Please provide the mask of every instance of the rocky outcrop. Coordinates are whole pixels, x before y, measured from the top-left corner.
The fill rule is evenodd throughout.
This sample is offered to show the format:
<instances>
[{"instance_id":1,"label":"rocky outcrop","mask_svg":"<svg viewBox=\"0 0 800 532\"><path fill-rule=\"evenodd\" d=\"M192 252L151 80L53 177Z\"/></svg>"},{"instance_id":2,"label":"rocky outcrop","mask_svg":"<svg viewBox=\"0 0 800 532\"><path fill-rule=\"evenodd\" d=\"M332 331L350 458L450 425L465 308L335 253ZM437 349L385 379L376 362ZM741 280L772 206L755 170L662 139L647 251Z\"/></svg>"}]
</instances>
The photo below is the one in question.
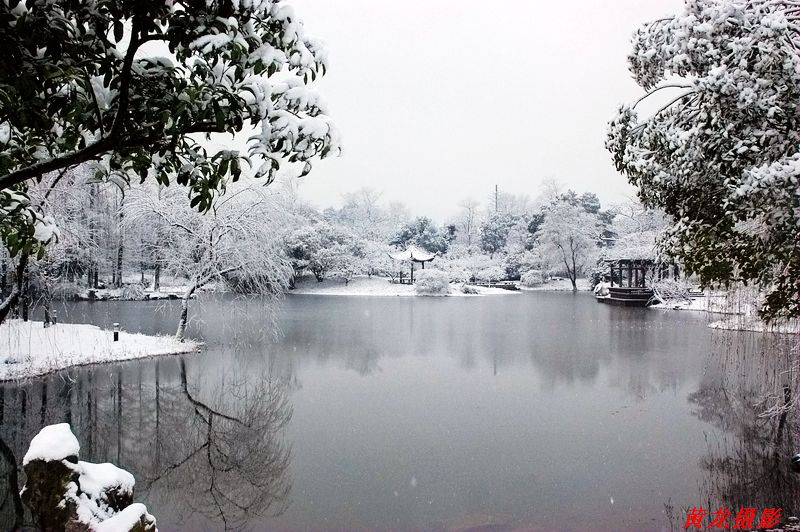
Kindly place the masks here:
<instances>
[{"instance_id":1,"label":"rocky outcrop","mask_svg":"<svg viewBox=\"0 0 800 532\"><path fill-rule=\"evenodd\" d=\"M27 481L21 493L22 502L30 509L38 528L46 530L72 532L85 531L156 532L156 520L142 504L132 503L135 481L131 474L111 464L97 464L79 461L79 445L68 424L45 426L32 441L29 449L23 460Z\"/></svg>"}]
</instances>

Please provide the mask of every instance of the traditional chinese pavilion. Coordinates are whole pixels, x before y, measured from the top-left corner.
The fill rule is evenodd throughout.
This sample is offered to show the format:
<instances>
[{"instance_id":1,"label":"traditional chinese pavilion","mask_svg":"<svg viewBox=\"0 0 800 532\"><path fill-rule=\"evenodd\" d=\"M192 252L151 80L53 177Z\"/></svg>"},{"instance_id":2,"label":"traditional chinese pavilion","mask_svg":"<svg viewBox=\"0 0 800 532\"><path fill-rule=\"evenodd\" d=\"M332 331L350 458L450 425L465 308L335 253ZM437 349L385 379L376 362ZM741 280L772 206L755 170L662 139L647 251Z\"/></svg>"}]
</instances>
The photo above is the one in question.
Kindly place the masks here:
<instances>
[{"instance_id":1,"label":"traditional chinese pavilion","mask_svg":"<svg viewBox=\"0 0 800 532\"><path fill-rule=\"evenodd\" d=\"M425 250L412 245L402 251L390 252L388 254L391 258L400 262L410 262L410 276L407 284L413 284L414 280L414 267L415 263L420 264L422 269L424 270L426 262L430 262L436 257L436 253L431 253ZM400 284L404 283L403 276L401 270L400 279Z\"/></svg>"},{"instance_id":2,"label":"traditional chinese pavilion","mask_svg":"<svg viewBox=\"0 0 800 532\"><path fill-rule=\"evenodd\" d=\"M650 283L654 280L658 280L670 278L677 279L679 274L678 265L666 263L658 263L651 259L629 259L621 258L606 261L610 267L610 285L608 289L608 295L597 300L608 303L629 306L646 306L651 300L653 293Z\"/></svg>"}]
</instances>

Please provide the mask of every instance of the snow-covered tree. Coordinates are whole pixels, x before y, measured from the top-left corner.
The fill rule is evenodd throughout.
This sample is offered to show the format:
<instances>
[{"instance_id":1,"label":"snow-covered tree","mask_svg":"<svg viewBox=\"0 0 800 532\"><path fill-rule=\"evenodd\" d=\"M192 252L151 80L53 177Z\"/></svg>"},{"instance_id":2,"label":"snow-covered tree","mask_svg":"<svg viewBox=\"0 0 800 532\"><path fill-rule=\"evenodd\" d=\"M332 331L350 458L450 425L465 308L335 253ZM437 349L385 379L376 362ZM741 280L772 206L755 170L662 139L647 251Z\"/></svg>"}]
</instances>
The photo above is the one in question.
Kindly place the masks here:
<instances>
[{"instance_id":1,"label":"snow-covered tree","mask_svg":"<svg viewBox=\"0 0 800 532\"><path fill-rule=\"evenodd\" d=\"M505 271L507 279L518 279L527 271L540 268L542 261L537 251L532 251L520 249L508 253L502 257L502 261Z\"/></svg>"},{"instance_id":2,"label":"snow-covered tree","mask_svg":"<svg viewBox=\"0 0 800 532\"><path fill-rule=\"evenodd\" d=\"M162 255L163 269L171 274L189 280L184 294L176 337L182 338L187 324L189 301L198 289L213 283L220 289L230 289L274 298L279 296L287 285L291 272L291 267L283 252L281 238L269 228L280 227L286 223L285 216L264 188L252 184L242 183L231 187L228 193L214 200L208 213L203 215L190 208L185 201L187 191L180 187L163 188L159 195L145 187L135 187L129 193L125 205L125 223L133 225L159 220L168 234L172 235L172 246L164 246Z\"/></svg>"},{"instance_id":3,"label":"snow-covered tree","mask_svg":"<svg viewBox=\"0 0 800 532\"><path fill-rule=\"evenodd\" d=\"M307 268L314 275L318 282L322 282L329 273L337 272L347 275L348 279L356 273L360 273L363 263L357 263L356 259L363 260L365 252L363 242L346 229L326 221L322 221L299 229L287 236L284 244L290 259L293 263L296 274Z\"/></svg>"},{"instance_id":4,"label":"snow-covered tree","mask_svg":"<svg viewBox=\"0 0 800 532\"><path fill-rule=\"evenodd\" d=\"M495 281L505 279L506 275L504 260L500 255L494 257L478 252L471 252L461 245L454 247L450 252L442 257L437 263L437 267L448 273L451 281L456 282Z\"/></svg>"},{"instance_id":5,"label":"snow-covered tree","mask_svg":"<svg viewBox=\"0 0 800 532\"><path fill-rule=\"evenodd\" d=\"M537 270L530 270L522 275L520 281L522 286L530 288L542 285L544 281L544 279L541 271Z\"/></svg>"},{"instance_id":6,"label":"snow-covered tree","mask_svg":"<svg viewBox=\"0 0 800 532\"><path fill-rule=\"evenodd\" d=\"M416 245L432 253L443 253L447 251L449 243L447 236L443 231L440 231L430 218L424 217L419 217L405 224L394 236L389 243L404 249L410 245Z\"/></svg>"},{"instance_id":7,"label":"snow-covered tree","mask_svg":"<svg viewBox=\"0 0 800 532\"><path fill-rule=\"evenodd\" d=\"M572 283L573 290L577 290L576 279L596 260L600 229L597 216L586 211L583 207L573 205L566 201L557 201L549 207L545 218L539 229L538 238L540 245L538 249L543 261L556 271L564 271Z\"/></svg>"},{"instance_id":8,"label":"snow-covered tree","mask_svg":"<svg viewBox=\"0 0 800 532\"><path fill-rule=\"evenodd\" d=\"M471 198L467 198L458 204L460 211L454 221L457 229L457 237L468 249L476 242L479 223L479 202Z\"/></svg>"},{"instance_id":9,"label":"snow-covered tree","mask_svg":"<svg viewBox=\"0 0 800 532\"><path fill-rule=\"evenodd\" d=\"M352 229L356 234L363 238L378 239L383 238L382 232L384 221L384 213L379 204L381 193L369 188L363 188L353 192L343 194L344 203L342 207L336 214L337 221Z\"/></svg>"},{"instance_id":10,"label":"snow-covered tree","mask_svg":"<svg viewBox=\"0 0 800 532\"><path fill-rule=\"evenodd\" d=\"M490 214L480 227L479 233L481 249L491 256L505 248L511 230L519 219L513 215L503 212Z\"/></svg>"},{"instance_id":11,"label":"snow-covered tree","mask_svg":"<svg viewBox=\"0 0 800 532\"><path fill-rule=\"evenodd\" d=\"M43 215L25 199L30 180L40 181L45 174L93 161L95 176L122 184L132 179L153 179L163 185L175 182L186 187L191 205L202 212L210 210L228 183L236 181L243 172L272 181L280 164L287 163L300 176L309 172L311 159L339 153L339 135L326 114L322 99L308 85L326 70L327 56L319 42L307 36L291 5L279 0L162 1L62 0L54 1L10 1L0 4L0 33L4 37L0 69L0 237L11 253L30 252L44 241L34 238ZM250 132L247 155L233 150L211 150L202 141L203 136L244 131Z\"/></svg>"},{"instance_id":12,"label":"snow-covered tree","mask_svg":"<svg viewBox=\"0 0 800 532\"><path fill-rule=\"evenodd\" d=\"M636 81L647 92L631 105L623 105L610 124L606 146L612 154L615 165L636 186L644 206L661 208L674 220L663 243L666 251L680 260L705 283L756 282L767 292L761 314L766 318L800 316L800 240L797 236L800 225L800 206L797 191L800 184L800 116L796 111L800 103L799 4L792 0L761 1L688 0L683 13L644 25L635 35L628 63ZM656 111L641 117L637 108L642 101L659 103Z\"/></svg>"},{"instance_id":13,"label":"snow-covered tree","mask_svg":"<svg viewBox=\"0 0 800 532\"><path fill-rule=\"evenodd\" d=\"M394 279L397 275L402 267L400 263L389 256L388 251L388 246L384 243L376 241L364 241L364 253L363 266L364 272L368 275L386 276Z\"/></svg>"}]
</instances>

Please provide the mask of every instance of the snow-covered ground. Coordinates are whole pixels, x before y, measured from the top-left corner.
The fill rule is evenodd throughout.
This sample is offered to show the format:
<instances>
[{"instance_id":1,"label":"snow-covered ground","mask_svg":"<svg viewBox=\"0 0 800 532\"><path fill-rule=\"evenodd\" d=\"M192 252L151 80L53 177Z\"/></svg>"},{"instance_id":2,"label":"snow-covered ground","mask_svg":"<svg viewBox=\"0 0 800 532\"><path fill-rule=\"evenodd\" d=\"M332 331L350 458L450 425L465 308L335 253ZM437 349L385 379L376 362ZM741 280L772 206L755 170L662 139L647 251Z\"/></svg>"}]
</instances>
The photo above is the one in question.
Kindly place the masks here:
<instances>
[{"instance_id":1,"label":"snow-covered ground","mask_svg":"<svg viewBox=\"0 0 800 532\"><path fill-rule=\"evenodd\" d=\"M176 285L174 286L162 286L157 292L150 289L141 290L127 286L120 288L107 288L90 290L85 288L74 293L74 298L80 300L155 300L178 299L182 298L188 289L188 285Z\"/></svg>"},{"instance_id":2,"label":"snow-covered ground","mask_svg":"<svg viewBox=\"0 0 800 532\"><path fill-rule=\"evenodd\" d=\"M725 315L729 317L711 322L708 326L713 329L779 333L790 334L800 334L800 321L795 321L767 324L759 319L752 299L719 291L706 291L705 295L693 298L689 301L673 301L651 305L650 309L677 310L686 310Z\"/></svg>"},{"instance_id":3,"label":"snow-covered ground","mask_svg":"<svg viewBox=\"0 0 800 532\"><path fill-rule=\"evenodd\" d=\"M522 290L531 291L573 291L572 283L566 279L560 279L558 280L550 280L536 287L521 287ZM576 281L577 290L582 291L587 291L591 289L589 279L585 278L578 278Z\"/></svg>"},{"instance_id":4,"label":"snow-covered ground","mask_svg":"<svg viewBox=\"0 0 800 532\"><path fill-rule=\"evenodd\" d=\"M736 316L736 317L715 321L709 324L708 327L715 329L778 333L785 334L800 334L800 321L796 320L785 322L768 324L761 320L756 318L745 316Z\"/></svg>"},{"instance_id":5,"label":"snow-covered ground","mask_svg":"<svg viewBox=\"0 0 800 532\"><path fill-rule=\"evenodd\" d=\"M77 282L63 282L56 285L54 291L57 297L67 300L152 300L181 299L189 287L187 279L170 276L163 277L158 292L152 289L152 279L147 278L142 285L140 275L126 275L123 280L124 282L121 288L104 287L102 288L90 289ZM213 289L213 285L208 285L205 289Z\"/></svg>"},{"instance_id":6,"label":"snow-covered ground","mask_svg":"<svg viewBox=\"0 0 800 532\"><path fill-rule=\"evenodd\" d=\"M723 292L715 292L713 293L707 293L703 296L695 297L688 301L671 301L664 303L658 303L650 306L649 308L657 309L676 310L685 310L726 314L737 314L741 312L737 309L731 308L728 302L727 295Z\"/></svg>"},{"instance_id":7,"label":"snow-covered ground","mask_svg":"<svg viewBox=\"0 0 800 532\"><path fill-rule=\"evenodd\" d=\"M405 285L390 283L387 278L375 277L356 277L348 283L337 279L327 279L319 283L312 277L304 277L297 280L296 287L289 294L351 296L416 296L414 285ZM451 284L451 292L448 296L455 296L474 297L478 295L503 295L516 294L520 292L497 288L475 287L480 294L464 294L458 284Z\"/></svg>"},{"instance_id":8,"label":"snow-covered ground","mask_svg":"<svg viewBox=\"0 0 800 532\"><path fill-rule=\"evenodd\" d=\"M72 366L118 361L153 356L191 352L196 350L199 344L190 340L181 342L171 336L157 336L120 332L119 341L114 343L112 332L92 325L60 323L44 329L42 322L33 321L9 320L0 325L0 381L35 376Z\"/></svg>"}]
</instances>

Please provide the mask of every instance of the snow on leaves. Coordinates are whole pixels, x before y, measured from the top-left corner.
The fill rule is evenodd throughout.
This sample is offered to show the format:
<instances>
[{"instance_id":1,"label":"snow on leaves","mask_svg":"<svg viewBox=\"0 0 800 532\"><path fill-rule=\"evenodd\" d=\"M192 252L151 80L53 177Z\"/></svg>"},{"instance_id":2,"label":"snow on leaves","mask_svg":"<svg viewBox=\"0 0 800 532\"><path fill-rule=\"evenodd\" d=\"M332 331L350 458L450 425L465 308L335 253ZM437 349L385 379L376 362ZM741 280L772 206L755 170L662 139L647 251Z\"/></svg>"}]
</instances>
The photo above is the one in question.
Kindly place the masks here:
<instances>
[{"instance_id":1,"label":"snow on leaves","mask_svg":"<svg viewBox=\"0 0 800 532\"><path fill-rule=\"evenodd\" d=\"M10 0L0 2L0 32L4 37L4 52L0 61L0 190L24 194L29 179L40 180L45 173L93 160L97 178L127 183L132 179L154 179L163 184L175 182L189 187L192 206L203 212L212 207L214 197L245 173L271 181L279 168L288 164L298 176L309 172L311 159L337 155L341 149L338 131L327 115L323 99L309 85L327 70L327 55L320 42L308 36L290 4L279 0L214 0L195 2L180 0L71 0L19 2ZM202 136L246 130L252 130L247 153L207 150Z\"/></svg>"},{"instance_id":2,"label":"snow on leaves","mask_svg":"<svg viewBox=\"0 0 800 532\"><path fill-rule=\"evenodd\" d=\"M690 0L682 14L646 24L634 35L629 64L634 78L646 92L636 103L621 106L609 125L606 145L617 167L639 190L639 195L645 206L662 208L675 221L663 243L666 251L683 260L688 268L699 275L702 283L757 282L767 291L762 313L768 318L800 315L800 238L800 195L798 189L800 132L797 109L800 102L800 67L797 1ZM643 100L662 104L652 115L643 118L636 109Z\"/></svg>"}]
</instances>

